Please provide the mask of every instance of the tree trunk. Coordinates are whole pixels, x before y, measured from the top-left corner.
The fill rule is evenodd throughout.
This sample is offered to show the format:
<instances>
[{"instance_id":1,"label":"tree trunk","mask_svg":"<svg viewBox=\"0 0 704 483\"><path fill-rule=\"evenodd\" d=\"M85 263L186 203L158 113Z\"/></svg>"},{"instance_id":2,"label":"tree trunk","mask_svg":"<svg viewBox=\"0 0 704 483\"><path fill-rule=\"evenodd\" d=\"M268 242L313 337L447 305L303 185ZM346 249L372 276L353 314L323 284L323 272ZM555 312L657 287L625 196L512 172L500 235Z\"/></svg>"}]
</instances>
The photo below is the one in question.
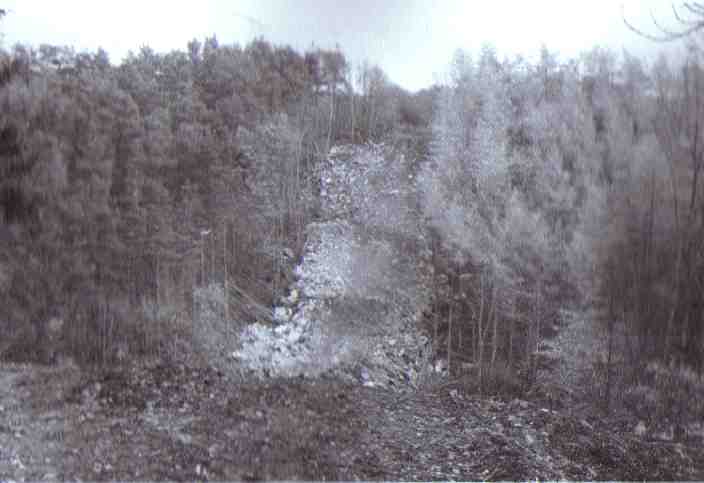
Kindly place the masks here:
<instances>
[{"instance_id":1,"label":"tree trunk","mask_svg":"<svg viewBox=\"0 0 704 483\"><path fill-rule=\"evenodd\" d=\"M356 143L355 134L355 126L356 122L355 115L355 103L354 90L352 86L352 82L350 82L350 87L349 92L350 96L351 124L351 143Z\"/></svg>"},{"instance_id":2,"label":"tree trunk","mask_svg":"<svg viewBox=\"0 0 704 483\"><path fill-rule=\"evenodd\" d=\"M158 253L155 257L155 300L157 316L160 309L161 298L160 297L160 285L159 281L160 277L160 265Z\"/></svg>"},{"instance_id":3,"label":"tree trunk","mask_svg":"<svg viewBox=\"0 0 704 483\"><path fill-rule=\"evenodd\" d=\"M327 143L326 156L329 151L331 147L332 133L332 129L334 117L335 94L335 90L334 86L331 86L331 102L329 120L328 130Z\"/></svg>"},{"instance_id":4,"label":"tree trunk","mask_svg":"<svg viewBox=\"0 0 704 483\"><path fill-rule=\"evenodd\" d=\"M230 321L229 304L229 283L228 264L227 237L228 227L227 223L224 223L223 238L223 255L224 277L224 305L225 321Z\"/></svg>"},{"instance_id":5,"label":"tree trunk","mask_svg":"<svg viewBox=\"0 0 704 483\"><path fill-rule=\"evenodd\" d=\"M216 266L217 268L216 261L216 255L218 248L217 249L216 231L216 227L214 227L212 233L211 231L213 242L213 247L211 250L211 264L210 273L215 274L217 273Z\"/></svg>"},{"instance_id":6,"label":"tree trunk","mask_svg":"<svg viewBox=\"0 0 704 483\"><path fill-rule=\"evenodd\" d=\"M189 297L191 301L192 315L191 319L192 337L194 334L195 328L198 322L199 315L198 312L197 300L195 295L195 291L197 286L197 264L194 268L193 264L191 267L191 288L189 292Z\"/></svg>"},{"instance_id":7,"label":"tree trunk","mask_svg":"<svg viewBox=\"0 0 704 483\"><path fill-rule=\"evenodd\" d=\"M453 305L454 305L451 301L450 303L448 321L448 327L447 350L447 363L448 377L452 374L451 369L451 365L452 359L451 361L452 347L452 334L453 312Z\"/></svg>"},{"instance_id":8,"label":"tree trunk","mask_svg":"<svg viewBox=\"0 0 704 483\"><path fill-rule=\"evenodd\" d=\"M611 392L611 387L612 383L611 378L611 371L613 348L614 317L614 302L613 293L609 297L608 322L608 342L606 368L606 387L604 399L604 406L606 414L608 414L610 410Z\"/></svg>"},{"instance_id":9,"label":"tree trunk","mask_svg":"<svg viewBox=\"0 0 704 483\"><path fill-rule=\"evenodd\" d=\"M514 339L515 323L514 319L515 315L515 310L512 310L512 314L509 320L509 336L508 359L508 365L510 369L513 369L513 361Z\"/></svg>"},{"instance_id":10,"label":"tree trunk","mask_svg":"<svg viewBox=\"0 0 704 483\"><path fill-rule=\"evenodd\" d=\"M494 367L496 359L498 347L498 321L497 323L498 318L496 315L496 311L495 309L492 323L493 327L492 348L491 366ZM494 288L492 298L496 299L498 294L496 288ZM494 300L494 307L498 302Z\"/></svg>"},{"instance_id":11,"label":"tree trunk","mask_svg":"<svg viewBox=\"0 0 704 483\"><path fill-rule=\"evenodd\" d=\"M437 278L437 244L434 238L431 238L432 254L433 278L433 289L434 293L433 302L433 342L434 352L437 352L439 346L438 337L439 313L439 302Z\"/></svg>"},{"instance_id":12,"label":"tree trunk","mask_svg":"<svg viewBox=\"0 0 704 483\"><path fill-rule=\"evenodd\" d=\"M476 343L477 337L477 325L475 319L476 315L473 311L471 321L471 331L472 329L471 338L471 342L472 358L476 363L477 357L477 347Z\"/></svg>"},{"instance_id":13,"label":"tree trunk","mask_svg":"<svg viewBox=\"0 0 704 483\"><path fill-rule=\"evenodd\" d=\"M483 330L482 330L485 307L484 273L480 274L480 306L479 315L477 319L477 329L476 352L476 363L478 370L478 375L480 387L480 392L483 382Z\"/></svg>"},{"instance_id":14,"label":"tree trunk","mask_svg":"<svg viewBox=\"0 0 704 483\"><path fill-rule=\"evenodd\" d=\"M528 345L529 355L530 379L532 385L537 377L537 361L536 354L539 342L539 322L541 315L541 310L540 305L541 301L540 294L540 281L538 280L535 290L534 313L534 319L532 325L530 340Z\"/></svg>"},{"instance_id":15,"label":"tree trunk","mask_svg":"<svg viewBox=\"0 0 704 483\"><path fill-rule=\"evenodd\" d=\"M203 235L201 233L201 281L200 279L201 286L205 286L205 239Z\"/></svg>"}]
</instances>

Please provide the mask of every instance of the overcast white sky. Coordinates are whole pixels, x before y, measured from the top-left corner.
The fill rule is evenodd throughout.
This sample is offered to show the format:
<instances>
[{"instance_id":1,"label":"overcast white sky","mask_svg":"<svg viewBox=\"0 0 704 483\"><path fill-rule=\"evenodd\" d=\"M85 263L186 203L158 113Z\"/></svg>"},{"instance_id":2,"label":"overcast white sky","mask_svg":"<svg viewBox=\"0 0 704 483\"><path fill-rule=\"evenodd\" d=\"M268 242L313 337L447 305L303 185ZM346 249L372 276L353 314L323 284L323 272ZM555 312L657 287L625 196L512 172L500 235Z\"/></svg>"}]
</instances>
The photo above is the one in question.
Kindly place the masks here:
<instances>
[{"instance_id":1,"label":"overcast white sky","mask_svg":"<svg viewBox=\"0 0 704 483\"><path fill-rule=\"evenodd\" d=\"M672 25L671 0L326 0L201 0L197 1L125 0L117 1L89 0L0 0L1 6L11 10L0 27L6 47L18 42L37 46L42 43L74 46L78 50L95 50L100 46L108 51L113 62L119 62L128 52L146 44L158 51L184 49L190 39L216 35L221 43L244 43L259 35L277 44L286 43L302 50L311 46L330 47L338 45L354 65L366 59L381 66L393 81L411 90L426 87L445 72L455 50L460 47L474 52L485 42L493 43L501 55L519 53L529 57L535 54L543 43L566 59L597 44L619 50L623 47L640 56L653 57L660 46L641 38L627 29L622 22L621 7L631 23L655 33L650 17L650 11L665 25Z\"/></svg>"}]
</instances>

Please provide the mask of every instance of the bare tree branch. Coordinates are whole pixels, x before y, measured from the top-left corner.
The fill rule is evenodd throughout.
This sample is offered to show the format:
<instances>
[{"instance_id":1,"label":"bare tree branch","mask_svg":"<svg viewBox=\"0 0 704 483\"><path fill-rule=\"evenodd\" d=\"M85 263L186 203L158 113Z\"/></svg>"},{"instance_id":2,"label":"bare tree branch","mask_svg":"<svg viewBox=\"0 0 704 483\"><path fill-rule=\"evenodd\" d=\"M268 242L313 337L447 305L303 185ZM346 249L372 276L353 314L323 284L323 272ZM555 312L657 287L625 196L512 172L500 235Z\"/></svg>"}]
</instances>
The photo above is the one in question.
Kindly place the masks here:
<instances>
[{"instance_id":1,"label":"bare tree branch","mask_svg":"<svg viewBox=\"0 0 704 483\"><path fill-rule=\"evenodd\" d=\"M674 15L678 22L682 23L686 23L686 22L680 15L677 9L673 3L671 6ZM652 16L652 11L651 13L651 18ZM687 7L685 4L685 8Z\"/></svg>"},{"instance_id":2,"label":"bare tree branch","mask_svg":"<svg viewBox=\"0 0 704 483\"><path fill-rule=\"evenodd\" d=\"M704 16L704 3L698 2L685 2L683 6L687 10L691 13L691 14L699 16Z\"/></svg>"},{"instance_id":3,"label":"bare tree branch","mask_svg":"<svg viewBox=\"0 0 704 483\"><path fill-rule=\"evenodd\" d=\"M668 42L681 39L688 37L697 32L704 30L704 2L683 2L682 7L691 15L699 18L688 19L683 16L677 8L674 3L671 5L675 19L684 27L683 30L676 31L665 27L656 19L652 11L649 12L652 22L660 33L654 35L637 28L628 21L625 16L623 4L621 4L621 12L624 23L630 30L643 37L656 42Z\"/></svg>"}]
</instances>

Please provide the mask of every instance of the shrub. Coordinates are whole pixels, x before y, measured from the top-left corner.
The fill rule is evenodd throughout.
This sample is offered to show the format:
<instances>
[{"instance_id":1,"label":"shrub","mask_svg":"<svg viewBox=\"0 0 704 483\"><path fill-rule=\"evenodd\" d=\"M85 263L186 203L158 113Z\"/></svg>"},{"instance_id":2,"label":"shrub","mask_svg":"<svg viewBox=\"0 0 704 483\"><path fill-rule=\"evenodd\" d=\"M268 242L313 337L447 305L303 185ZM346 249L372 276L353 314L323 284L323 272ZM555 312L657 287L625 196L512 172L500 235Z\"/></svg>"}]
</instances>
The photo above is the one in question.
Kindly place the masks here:
<instances>
[{"instance_id":1,"label":"shrub","mask_svg":"<svg viewBox=\"0 0 704 483\"><path fill-rule=\"evenodd\" d=\"M512 369L504 362L498 362L492 365L487 365L480 374L478 366L472 364L459 379L463 392L470 394L478 394L511 398L520 396L523 392L523 385L513 369Z\"/></svg>"},{"instance_id":2,"label":"shrub","mask_svg":"<svg viewBox=\"0 0 704 483\"><path fill-rule=\"evenodd\" d=\"M5 360L17 362L56 363L63 357L70 357L81 366L99 366L124 362L128 357L162 357L175 350L176 341L190 339L191 323L180 316L184 311L173 305L156 306L153 302L144 301L141 307L130 307L126 300L117 299L110 302L96 298L87 298L77 304L62 317L54 317L5 328L4 344L0 345L0 356Z\"/></svg>"},{"instance_id":3,"label":"shrub","mask_svg":"<svg viewBox=\"0 0 704 483\"><path fill-rule=\"evenodd\" d=\"M676 425L685 425L703 417L704 413L703 401L704 397L704 381L701 376L687 366L671 364L669 366L654 362L646 366L646 375L650 378L657 396L656 411L659 419L665 419Z\"/></svg>"},{"instance_id":4,"label":"shrub","mask_svg":"<svg viewBox=\"0 0 704 483\"><path fill-rule=\"evenodd\" d=\"M515 397L521 394L523 389L523 385L515 373L513 369L503 362L498 362L484 369L482 385L483 392L490 395L495 395L511 397Z\"/></svg>"},{"instance_id":5,"label":"shrub","mask_svg":"<svg viewBox=\"0 0 704 483\"><path fill-rule=\"evenodd\" d=\"M659 394L655 388L644 384L637 384L628 388L625 392L623 400L624 406L631 411L640 419L648 423L657 419L659 400Z\"/></svg>"}]
</instances>

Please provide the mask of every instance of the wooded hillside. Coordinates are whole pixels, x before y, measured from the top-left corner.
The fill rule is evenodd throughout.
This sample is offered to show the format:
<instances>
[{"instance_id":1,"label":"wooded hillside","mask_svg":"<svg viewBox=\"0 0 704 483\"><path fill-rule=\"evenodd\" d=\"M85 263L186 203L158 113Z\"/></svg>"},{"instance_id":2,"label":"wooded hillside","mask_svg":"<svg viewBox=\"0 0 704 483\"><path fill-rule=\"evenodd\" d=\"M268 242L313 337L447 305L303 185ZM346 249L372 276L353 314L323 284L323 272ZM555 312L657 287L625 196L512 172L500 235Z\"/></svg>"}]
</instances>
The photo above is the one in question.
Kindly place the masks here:
<instances>
[{"instance_id":1,"label":"wooded hillside","mask_svg":"<svg viewBox=\"0 0 704 483\"><path fill-rule=\"evenodd\" d=\"M214 36L165 54L144 47L115 66L105 51L77 53L67 46L18 47L0 52L0 313L3 358L49 362L68 355L86 367L163 353L175 337L188 338L202 311L195 293L213 286L222 287L222 322L240 328L255 322L273 323L273 306L290 292L312 223L330 215L335 180L321 168L335 156L335 146L354 145L363 153L345 160L350 166L384 146L393 154L375 157L377 180L361 176L346 189L356 195L349 216L365 240L386 240L394 257L427 282L415 308L424 312L419 324L432 340L433 360L443 360L449 377L469 372L465 383L480 394L548 394L557 401L575 391L605 410L629 408L645 419L664 419L679 427L702 417L704 353L704 203L701 172L704 161L704 60L701 48L693 45L682 65L672 66L664 56L650 67L628 54L596 48L576 59L561 61L545 47L538 61L499 58L490 45L477 52L455 52L448 82L412 94L393 84L378 66L352 66L340 50L312 49L303 53L259 38L245 46L222 45ZM390 299L403 292L407 279L390 280L376 257L365 270L364 287L375 287ZM587 316L590 329L573 337L565 312ZM359 306L350 312L359 320L371 309ZM403 201L374 195L397 193L403 191ZM394 225L410 220L411 229Z\"/></svg>"}]
</instances>

